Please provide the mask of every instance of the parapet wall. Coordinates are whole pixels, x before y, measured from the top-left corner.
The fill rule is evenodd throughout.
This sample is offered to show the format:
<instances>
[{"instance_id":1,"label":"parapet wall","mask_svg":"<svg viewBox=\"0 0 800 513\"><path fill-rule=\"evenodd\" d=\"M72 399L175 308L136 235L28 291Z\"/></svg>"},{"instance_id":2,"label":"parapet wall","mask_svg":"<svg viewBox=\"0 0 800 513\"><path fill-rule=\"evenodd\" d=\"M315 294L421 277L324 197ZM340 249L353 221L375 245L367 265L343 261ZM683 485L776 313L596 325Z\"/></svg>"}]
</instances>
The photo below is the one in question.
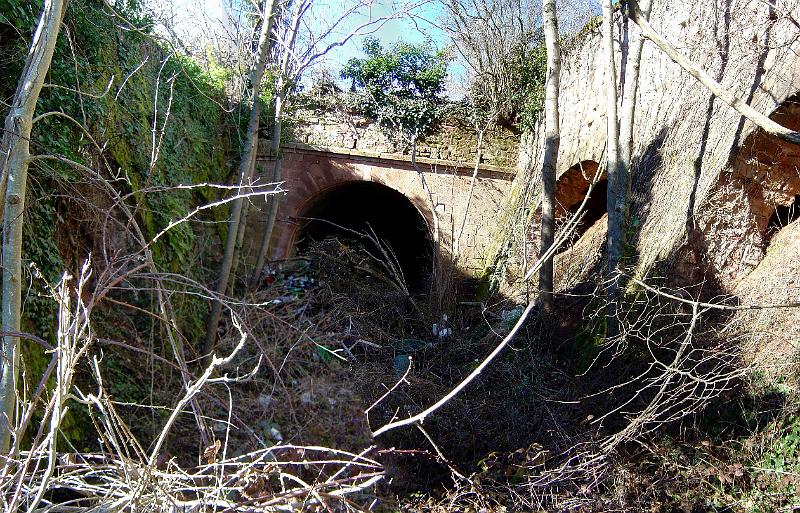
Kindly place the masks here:
<instances>
[{"instance_id":1,"label":"parapet wall","mask_svg":"<svg viewBox=\"0 0 800 513\"><path fill-rule=\"evenodd\" d=\"M388 137L373 120L352 114L333 112L301 111L297 117L296 124L293 128L293 138L295 142L309 145L360 151L372 154L389 154L410 155L411 148ZM419 142L417 146L417 157L453 163L472 165L475 159L477 146L477 138L474 128L453 123L443 123L436 131ZM494 127L484 135L481 154L481 164L503 168L514 168L517 160L519 141L519 136L503 128Z\"/></svg>"},{"instance_id":2,"label":"parapet wall","mask_svg":"<svg viewBox=\"0 0 800 513\"><path fill-rule=\"evenodd\" d=\"M357 182L370 182L390 188L406 197L423 217L443 261L449 261L460 274L471 277L480 276L485 268L485 250L496 228L496 222L515 174L518 137L506 130L495 128L484 134L480 161L475 168L477 137L472 129L454 124L444 124L417 145L416 167L412 165L410 149L386 136L376 123L366 118L335 112L305 111L294 119L292 142L282 144L282 179L286 193L280 204L276 226L271 243L271 256L276 259L285 258L294 251L311 205L324 200L328 193ZM257 168L260 178L268 180L272 169L271 141L262 139L259 144ZM248 217L256 233L263 230L258 227L266 218L266 205L258 200L252 200L258 212ZM390 208L380 214L392 217Z\"/></svg>"}]
</instances>

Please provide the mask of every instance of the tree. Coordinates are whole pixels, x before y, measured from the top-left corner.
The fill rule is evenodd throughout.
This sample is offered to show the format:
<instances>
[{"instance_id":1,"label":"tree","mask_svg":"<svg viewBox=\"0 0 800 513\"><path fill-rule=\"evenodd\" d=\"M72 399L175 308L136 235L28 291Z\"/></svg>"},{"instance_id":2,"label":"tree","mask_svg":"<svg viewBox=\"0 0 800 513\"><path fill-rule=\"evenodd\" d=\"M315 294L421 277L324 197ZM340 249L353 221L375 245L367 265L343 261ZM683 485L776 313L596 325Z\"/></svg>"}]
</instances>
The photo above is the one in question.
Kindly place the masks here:
<instances>
[{"instance_id":1,"label":"tree","mask_svg":"<svg viewBox=\"0 0 800 513\"><path fill-rule=\"evenodd\" d=\"M352 58L341 71L341 78L352 80L352 89L357 92L354 98L354 107L363 114L376 119L380 127L391 137L396 138L410 147L412 164L419 176L423 189L427 192L432 211L434 248L435 256L432 274L434 283L439 283L440 273L440 231L432 193L427 185L424 174L416 163L416 146L418 141L433 130L440 120L445 102L443 95L447 73L448 58L444 52L435 50L428 44L399 43L390 50L385 50L377 40L369 38L364 45L365 58ZM437 287L437 300L441 301L442 287Z\"/></svg>"},{"instance_id":2,"label":"tree","mask_svg":"<svg viewBox=\"0 0 800 513\"><path fill-rule=\"evenodd\" d=\"M275 159L273 166L272 182L276 183L280 180L282 159L280 152L284 112L287 96L294 83L289 78L291 60L290 58L295 48L301 20L304 14L311 4L301 2L296 5L291 24L284 41L273 104L273 126L272 141L270 150ZM249 287L254 289L261 275L275 221L277 217L277 202L274 197L270 202L267 223L267 230L263 236L257 257L255 268L250 278Z\"/></svg>"},{"instance_id":3,"label":"tree","mask_svg":"<svg viewBox=\"0 0 800 513\"><path fill-rule=\"evenodd\" d=\"M543 187L540 255L544 257L554 243L555 227L555 190L557 159L560 141L559 118L559 90L561 59L558 37L558 23L555 0L543 0L543 16L545 38L547 50L547 67L545 113L545 147L542 168L542 179ZM544 312L553 311L553 254L543 261L539 276L539 285Z\"/></svg>"},{"instance_id":4,"label":"tree","mask_svg":"<svg viewBox=\"0 0 800 513\"><path fill-rule=\"evenodd\" d=\"M446 13L442 24L449 34L455 49L469 72L468 95L476 106L490 117L494 114L499 123L523 129L531 129L542 111L545 93L546 54L540 17L535 0L485 0L477 2L470 0L441 0Z\"/></svg>"},{"instance_id":5,"label":"tree","mask_svg":"<svg viewBox=\"0 0 800 513\"><path fill-rule=\"evenodd\" d=\"M619 292L622 282L619 270L626 238L631 191L635 115L643 37L638 37L631 47L628 22L631 2L622 2L623 27L622 48L623 59L621 66L620 86L623 95L621 110L617 111L618 90L614 56L613 29L613 11L609 2L603 2L603 37L608 79L606 100L608 121L607 166L608 185L607 196L608 226L607 253L607 266L608 336L617 336L618 327L616 318L618 310ZM650 0L645 0L647 16L649 16Z\"/></svg>"},{"instance_id":6,"label":"tree","mask_svg":"<svg viewBox=\"0 0 800 513\"><path fill-rule=\"evenodd\" d=\"M441 23L449 35L454 49L467 70L467 96L490 117L496 112L497 123L523 130L532 130L540 119L544 109L547 56L541 6L539 0L440 0L444 11ZM567 2L557 2L556 11L560 21L560 35L576 33L597 14L594 0L571 0Z\"/></svg>"},{"instance_id":7,"label":"tree","mask_svg":"<svg viewBox=\"0 0 800 513\"><path fill-rule=\"evenodd\" d=\"M23 226L27 180L30 156L30 140L33 117L40 92L49 69L65 10L65 0L45 0L38 24L5 122L0 152L2 175L0 182L0 207L2 211L2 255L3 275L2 308L3 352L0 374L0 431L0 453L8 453L16 399L20 338L13 334L20 333L22 288L22 274L21 263Z\"/></svg>"},{"instance_id":8,"label":"tree","mask_svg":"<svg viewBox=\"0 0 800 513\"><path fill-rule=\"evenodd\" d=\"M434 128L439 121L445 101L443 97L448 60L443 51L434 51L429 44L416 45L407 43L400 43L390 50L385 50L376 38L368 38L364 44L365 58L352 58L341 71L341 78L352 80L352 90L360 92L355 97L355 108L360 112L377 120L379 124L388 134L412 145Z\"/></svg>"},{"instance_id":9,"label":"tree","mask_svg":"<svg viewBox=\"0 0 800 513\"><path fill-rule=\"evenodd\" d=\"M623 98L620 116L620 155L622 166L620 174L622 206L627 224L628 212L631 194L635 112L639 81L640 67L644 39L641 35L636 40L633 45L629 44L625 65L625 80L623 86ZM643 0L642 5L644 18L649 18L651 0ZM626 16L630 19L631 2L626 2ZM628 31L629 25L626 21L623 30ZM626 34L625 40L630 41Z\"/></svg>"},{"instance_id":10,"label":"tree","mask_svg":"<svg viewBox=\"0 0 800 513\"><path fill-rule=\"evenodd\" d=\"M261 107L259 99L270 50L270 37L274 11L278 0L263 0L260 7L261 22L257 46L250 81L253 104L251 108L246 135L239 164L238 187L241 188L251 183L257 149ZM242 225L244 198L237 198L232 205L224 251L216 286L217 295L224 296L227 291L234 261L239 231L245 229ZM223 306L220 301L212 301L205 341L200 349L202 355L212 349L216 339Z\"/></svg>"},{"instance_id":11,"label":"tree","mask_svg":"<svg viewBox=\"0 0 800 513\"><path fill-rule=\"evenodd\" d=\"M607 244L607 316L610 336L616 332L615 323L619 290L618 267L622 248L623 226L622 212L616 209L622 204L618 202L621 162L619 152L620 144L618 114L617 104L618 100L616 61L614 44L613 15L614 11L611 0L603 0L602 13L603 60L606 71L606 104L607 134L606 157L608 221Z\"/></svg>"}]
</instances>

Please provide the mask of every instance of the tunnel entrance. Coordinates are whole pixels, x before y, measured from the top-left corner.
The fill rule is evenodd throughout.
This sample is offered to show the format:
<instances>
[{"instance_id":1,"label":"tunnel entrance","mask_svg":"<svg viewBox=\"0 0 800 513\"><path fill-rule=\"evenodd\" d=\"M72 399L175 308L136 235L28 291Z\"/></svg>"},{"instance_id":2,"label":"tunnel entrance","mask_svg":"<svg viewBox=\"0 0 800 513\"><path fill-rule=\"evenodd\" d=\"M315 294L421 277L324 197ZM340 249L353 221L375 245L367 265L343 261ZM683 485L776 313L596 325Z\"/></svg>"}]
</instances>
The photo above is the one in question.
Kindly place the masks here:
<instances>
[{"instance_id":1,"label":"tunnel entrance","mask_svg":"<svg viewBox=\"0 0 800 513\"><path fill-rule=\"evenodd\" d=\"M703 276L710 273L724 289L733 290L739 282L760 265L770 246L784 229L800 217L800 147L759 129L755 129L744 140L740 148L732 154L728 169L723 172L705 200L703 207L696 217L687 254L691 257L680 266L693 271L684 274ZM800 130L800 95L794 95L780 105L768 118L792 130Z\"/></svg>"},{"instance_id":2,"label":"tunnel entrance","mask_svg":"<svg viewBox=\"0 0 800 513\"><path fill-rule=\"evenodd\" d=\"M794 201L788 205L779 205L775 207L774 212L770 218L767 226L767 230L765 236L765 246L769 246L774 235L779 231L790 224L800 219L800 194L794 196Z\"/></svg>"},{"instance_id":3,"label":"tunnel entrance","mask_svg":"<svg viewBox=\"0 0 800 513\"><path fill-rule=\"evenodd\" d=\"M556 209L555 213L557 222L563 223L570 219L577 212L589 190L591 183L599 169L599 164L594 161L584 161L570 168L558 178L555 191ZM576 226L571 238L572 242L579 240L592 226L603 218L607 212L607 180L603 174L599 178L592 189L584 209L582 218ZM560 248L560 252L566 251L572 244L566 244Z\"/></svg>"},{"instance_id":4,"label":"tunnel entrance","mask_svg":"<svg viewBox=\"0 0 800 513\"><path fill-rule=\"evenodd\" d=\"M573 236L576 240L581 238L585 232L597 222L604 217L607 212L607 179L602 179L597 182L593 188L584 209L583 216L577 225ZM568 207L562 219L567 220L577 213L583 199Z\"/></svg>"},{"instance_id":5,"label":"tunnel entrance","mask_svg":"<svg viewBox=\"0 0 800 513\"><path fill-rule=\"evenodd\" d=\"M765 252L779 231L800 218L800 150L797 145L784 141L775 136L758 129L746 138L734 160L734 175L747 198L758 236L753 238L756 245L760 238L761 254ZM800 93L789 98L770 115L771 119L793 130L800 130Z\"/></svg>"},{"instance_id":6,"label":"tunnel entrance","mask_svg":"<svg viewBox=\"0 0 800 513\"><path fill-rule=\"evenodd\" d=\"M312 241L320 241L330 236L361 242L373 254L378 256L380 251L369 239L360 236L352 231L363 233L372 230L377 237L391 249L403 273L408 289L414 293L426 290L429 280L433 245L426 220L407 197L391 188L375 182L353 181L335 186L321 192L307 204L298 217L300 223L295 240L297 252L302 253Z\"/></svg>"}]
</instances>

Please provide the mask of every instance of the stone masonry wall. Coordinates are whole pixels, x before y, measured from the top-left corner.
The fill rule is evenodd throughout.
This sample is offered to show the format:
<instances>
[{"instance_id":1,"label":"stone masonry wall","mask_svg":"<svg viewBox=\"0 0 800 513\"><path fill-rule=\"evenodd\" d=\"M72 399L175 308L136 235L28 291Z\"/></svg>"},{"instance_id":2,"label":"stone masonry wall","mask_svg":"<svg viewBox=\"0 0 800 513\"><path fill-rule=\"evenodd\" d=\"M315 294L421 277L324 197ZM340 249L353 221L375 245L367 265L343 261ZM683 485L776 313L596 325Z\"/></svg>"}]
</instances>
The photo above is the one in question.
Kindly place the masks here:
<instances>
[{"instance_id":1,"label":"stone masonry wall","mask_svg":"<svg viewBox=\"0 0 800 513\"><path fill-rule=\"evenodd\" d=\"M744 208L729 208L719 202L727 197L746 199L747 193L720 192L736 183L744 147L757 140L756 127L718 99L650 42L644 42L635 131L632 219L637 227L633 238L636 272L644 276L656 268L676 269L698 230L703 230L703 243L686 263L713 273L695 278L716 281L724 290L733 291L737 283L760 264L765 247L738 259L736 267L718 268L731 255L744 255L754 237L735 237L757 223ZM800 42L794 19L800 19L800 0L782 1L777 8L759 0L654 0L651 24L671 43L740 98L761 112L770 115L800 90ZM561 143L558 159L559 176L581 161L603 162L606 143L605 87L607 81L599 32L592 32L568 49L563 60L560 97ZM531 221L540 204L540 176L543 135L542 126L525 137L520 149L520 167L494 251L497 275L513 290L539 248ZM593 233L593 244L576 243L595 257L574 259L592 265L555 265L561 272L556 281L567 288L601 270L604 234ZM721 231L705 229L709 219L742 226ZM730 210L743 218L738 222L726 212ZM747 166L762 165L745 156ZM769 180L768 173L761 173L761 180ZM632 24L632 38L639 37Z\"/></svg>"},{"instance_id":2,"label":"stone masonry wall","mask_svg":"<svg viewBox=\"0 0 800 513\"><path fill-rule=\"evenodd\" d=\"M442 125L417 145L417 170L411 163L410 149L386 136L376 123L370 119L339 112L304 110L295 117L291 140L282 146L282 182L286 192L281 201L276 226L270 246L272 259L284 258L292 254L307 207L332 189L354 182L374 182L394 189L409 199L426 220L432 236L438 231L438 242L443 258L455 264L455 268L466 275L477 276L484 272L486 248L497 228L497 220L514 176L520 137L503 128L495 128L484 134L480 163L474 178L477 136L472 129L454 123ZM270 153L271 141L262 140L259 145L257 169L261 179L269 179L274 158ZM255 198L255 212L247 219L258 234L266 217L266 204Z\"/></svg>"},{"instance_id":3,"label":"stone masonry wall","mask_svg":"<svg viewBox=\"0 0 800 513\"><path fill-rule=\"evenodd\" d=\"M331 112L301 111L297 117L297 124L293 128L293 138L295 142L317 146L338 148L375 153L410 155L410 148L387 137L375 122L366 118L343 113ZM417 156L425 158L471 164L475 161L477 139L475 131L469 127L451 123L444 123L433 133L417 144ZM517 160L519 136L503 128L495 127L485 134L483 143L481 163L498 167L513 168Z\"/></svg>"},{"instance_id":4,"label":"stone masonry wall","mask_svg":"<svg viewBox=\"0 0 800 513\"><path fill-rule=\"evenodd\" d=\"M485 268L484 254L488 242L497 228L497 222L514 175L481 168L473 183L472 169L421 163L425 179L412 167L409 161L311 149L304 146L289 146L284 149L282 166L285 194L281 199L278 218L273 235L271 256L275 259L285 258L291 255L309 205L332 189L354 182L372 182L394 189L408 198L426 220L432 236L436 226L443 258L455 264L457 270L469 276L479 276ZM260 198L253 198L253 212L248 217L251 233L262 233L267 211L266 203ZM260 151L257 163L257 172L262 178L271 175L273 159L264 151Z\"/></svg>"}]
</instances>

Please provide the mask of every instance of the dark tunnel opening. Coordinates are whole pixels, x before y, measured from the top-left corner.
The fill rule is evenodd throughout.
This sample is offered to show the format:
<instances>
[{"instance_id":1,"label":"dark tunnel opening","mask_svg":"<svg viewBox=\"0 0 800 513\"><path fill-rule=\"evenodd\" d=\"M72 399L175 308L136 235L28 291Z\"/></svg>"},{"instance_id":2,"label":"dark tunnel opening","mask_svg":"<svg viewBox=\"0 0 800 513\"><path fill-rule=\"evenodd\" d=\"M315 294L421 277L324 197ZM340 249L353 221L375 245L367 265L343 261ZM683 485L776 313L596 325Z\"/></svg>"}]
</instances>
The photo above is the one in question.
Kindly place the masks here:
<instances>
[{"instance_id":1,"label":"dark tunnel opening","mask_svg":"<svg viewBox=\"0 0 800 513\"><path fill-rule=\"evenodd\" d=\"M775 234L783 228L799 219L800 219L800 195L796 195L793 202L788 205L780 205L776 206L773 213L768 222L765 238L765 246L768 246Z\"/></svg>"},{"instance_id":2,"label":"dark tunnel opening","mask_svg":"<svg viewBox=\"0 0 800 513\"><path fill-rule=\"evenodd\" d=\"M302 254L311 241L320 241L330 236L357 241L366 244L369 251L377 256L381 253L370 241L347 230L365 233L371 229L377 237L391 248L403 273L408 289L413 292L423 292L428 285L433 247L426 220L409 199L399 192L379 183L357 181L345 183L323 191L306 206L299 218L301 224L297 238L296 249Z\"/></svg>"},{"instance_id":3,"label":"dark tunnel opening","mask_svg":"<svg viewBox=\"0 0 800 513\"><path fill-rule=\"evenodd\" d=\"M592 189L584 209L582 218L575 228L572 239L576 241L580 239L585 233L607 213L607 179L600 179ZM565 209L565 214L559 218L566 220L576 214L584 199L579 200ZM562 248L563 251L568 248Z\"/></svg>"}]
</instances>

